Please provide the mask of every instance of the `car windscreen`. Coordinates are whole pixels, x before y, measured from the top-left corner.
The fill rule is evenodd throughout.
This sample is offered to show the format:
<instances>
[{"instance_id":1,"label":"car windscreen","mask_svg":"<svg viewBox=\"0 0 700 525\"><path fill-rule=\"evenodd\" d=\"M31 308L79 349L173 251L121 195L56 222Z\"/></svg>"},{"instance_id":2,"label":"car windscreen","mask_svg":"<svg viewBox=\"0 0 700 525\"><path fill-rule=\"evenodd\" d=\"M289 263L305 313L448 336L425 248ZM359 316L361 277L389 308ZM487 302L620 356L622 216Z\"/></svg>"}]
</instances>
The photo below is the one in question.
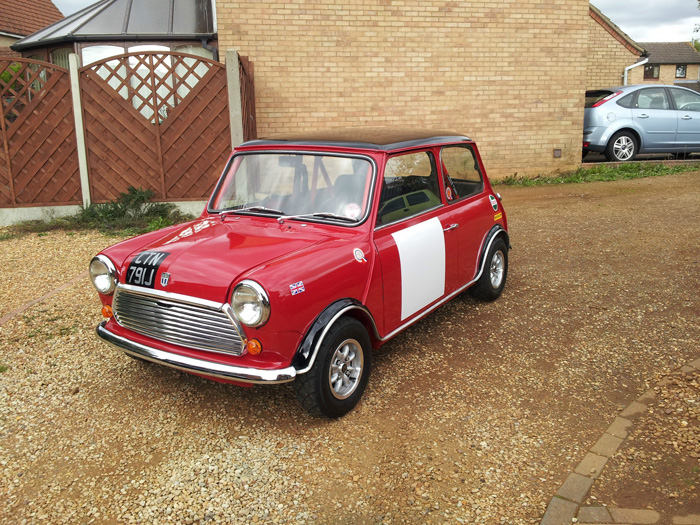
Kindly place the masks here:
<instances>
[{"instance_id":1,"label":"car windscreen","mask_svg":"<svg viewBox=\"0 0 700 525\"><path fill-rule=\"evenodd\" d=\"M210 202L210 211L215 212L227 211L289 217L294 216L322 220L339 221L347 224L360 222L367 216L374 172L373 165L367 158L326 154L265 152L261 153L246 153L235 156L221 180Z\"/></svg>"},{"instance_id":2,"label":"car windscreen","mask_svg":"<svg viewBox=\"0 0 700 525\"><path fill-rule=\"evenodd\" d=\"M590 91L586 91L585 96L585 108L593 108L594 104L615 92L608 90L592 90Z\"/></svg>"}]
</instances>

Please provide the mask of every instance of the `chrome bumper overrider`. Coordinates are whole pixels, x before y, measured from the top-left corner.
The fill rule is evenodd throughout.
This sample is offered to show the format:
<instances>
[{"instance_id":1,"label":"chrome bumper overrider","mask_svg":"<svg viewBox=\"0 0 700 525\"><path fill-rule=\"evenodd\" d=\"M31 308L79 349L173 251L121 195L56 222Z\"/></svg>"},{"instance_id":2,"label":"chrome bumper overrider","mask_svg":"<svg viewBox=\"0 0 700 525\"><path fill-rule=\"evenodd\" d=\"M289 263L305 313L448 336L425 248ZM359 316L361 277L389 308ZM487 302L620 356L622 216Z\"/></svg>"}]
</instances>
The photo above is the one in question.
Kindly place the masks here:
<instances>
[{"instance_id":1,"label":"chrome bumper overrider","mask_svg":"<svg viewBox=\"0 0 700 525\"><path fill-rule=\"evenodd\" d=\"M106 320L96 327L96 333L101 339L120 350L137 357L186 372L195 373L214 378L230 380L246 383L257 384L272 384L292 381L296 375L296 369L292 367L274 370L266 370L228 365L185 356L153 348L127 339L111 332L105 328Z\"/></svg>"}]
</instances>

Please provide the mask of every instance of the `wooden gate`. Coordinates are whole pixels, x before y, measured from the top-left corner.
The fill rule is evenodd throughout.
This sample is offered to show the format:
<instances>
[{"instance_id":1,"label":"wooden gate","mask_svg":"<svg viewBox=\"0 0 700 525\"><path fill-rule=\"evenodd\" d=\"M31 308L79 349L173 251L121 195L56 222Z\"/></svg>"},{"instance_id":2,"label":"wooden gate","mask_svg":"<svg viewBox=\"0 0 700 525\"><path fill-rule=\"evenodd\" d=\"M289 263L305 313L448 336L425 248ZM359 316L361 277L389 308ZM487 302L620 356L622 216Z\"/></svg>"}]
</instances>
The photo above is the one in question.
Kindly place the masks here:
<instances>
[{"instance_id":1,"label":"wooden gate","mask_svg":"<svg viewBox=\"0 0 700 525\"><path fill-rule=\"evenodd\" d=\"M224 166L231 149L231 143L225 68L220 63L192 55L154 52L115 56L80 69L80 77L92 202L104 202L115 199L130 186L153 190L158 200L202 200L208 197Z\"/></svg>"},{"instance_id":2,"label":"wooden gate","mask_svg":"<svg viewBox=\"0 0 700 525\"><path fill-rule=\"evenodd\" d=\"M75 128L70 89L70 78L67 70L44 62L26 59L0 59L0 101L2 108L0 123L2 146L0 153L0 207L75 204L81 204L80 180L76 150Z\"/></svg>"}]
</instances>

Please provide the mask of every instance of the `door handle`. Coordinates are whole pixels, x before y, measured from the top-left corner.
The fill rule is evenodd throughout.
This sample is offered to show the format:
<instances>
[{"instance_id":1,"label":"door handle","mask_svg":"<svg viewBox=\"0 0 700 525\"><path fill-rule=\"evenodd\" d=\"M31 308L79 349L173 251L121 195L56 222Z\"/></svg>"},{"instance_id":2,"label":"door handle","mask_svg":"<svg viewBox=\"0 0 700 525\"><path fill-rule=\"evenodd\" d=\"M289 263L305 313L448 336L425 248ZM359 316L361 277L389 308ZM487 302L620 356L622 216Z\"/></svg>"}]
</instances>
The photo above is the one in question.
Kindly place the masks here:
<instances>
[{"instance_id":1,"label":"door handle","mask_svg":"<svg viewBox=\"0 0 700 525\"><path fill-rule=\"evenodd\" d=\"M455 223L454 224L450 224L450 225L444 228L443 229L444 232L450 231L457 228L459 224Z\"/></svg>"},{"instance_id":2,"label":"door handle","mask_svg":"<svg viewBox=\"0 0 700 525\"><path fill-rule=\"evenodd\" d=\"M649 117L649 115L645 114L641 114L637 116L639 117L637 118L644 119L645 119Z\"/></svg>"},{"instance_id":3,"label":"door handle","mask_svg":"<svg viewBox=\"0 0 700 525\"><path fill-rule=\"evenodd\" d=\"M691 120L692 118L691 116L687 115L681 117L682 120Z\"/></svg>"}]
</instances>

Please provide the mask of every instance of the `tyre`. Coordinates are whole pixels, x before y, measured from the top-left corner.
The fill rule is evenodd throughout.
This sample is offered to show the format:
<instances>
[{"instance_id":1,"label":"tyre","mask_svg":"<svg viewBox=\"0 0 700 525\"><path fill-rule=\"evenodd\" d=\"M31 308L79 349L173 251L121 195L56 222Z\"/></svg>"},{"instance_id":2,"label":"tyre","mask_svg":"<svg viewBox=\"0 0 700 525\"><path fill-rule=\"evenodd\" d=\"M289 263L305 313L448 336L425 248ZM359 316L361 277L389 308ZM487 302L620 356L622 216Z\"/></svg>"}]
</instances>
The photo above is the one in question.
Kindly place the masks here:
<instances>
[{"instance_id":1,"label":"tyre","mask_svg":"<svg viewBox=\"0 0 700 525\"><path fill-rule=\"evenodd\" d=\"M498 237L492 244L487 254L483 272L475 284L469 290L470 295L477 299L485 301L492 301L498 298L501 294L505 286L508 272L508 246L502 237Z\"/></svg>"},{"instance_id":2,"label":"tyre","mask_svg":"<svg viewBox=\"0 0 700 525\"><path fill-rule=\"evenodd\" d=\"M371 366L371 342L365 327L354 318L341 318L331 327L323 341L313 366L306 374L298 376L294 382L295 392L304 409L314 416L323 416L335 418L345 415L356 406L363 394L369 378Z\"/></svg>"},{"instance_id":3,"label":"tyre","mask_svg":"<svg viewBox=\"0 0 700 525\"><path fill-rule=\"evenodd\" d=\"M605 156L608 161L622 162L634 160L638 152L638 142L634 135L625 131L620 131L611 138L605 150Z\"/></svg>"}]
</instances>

